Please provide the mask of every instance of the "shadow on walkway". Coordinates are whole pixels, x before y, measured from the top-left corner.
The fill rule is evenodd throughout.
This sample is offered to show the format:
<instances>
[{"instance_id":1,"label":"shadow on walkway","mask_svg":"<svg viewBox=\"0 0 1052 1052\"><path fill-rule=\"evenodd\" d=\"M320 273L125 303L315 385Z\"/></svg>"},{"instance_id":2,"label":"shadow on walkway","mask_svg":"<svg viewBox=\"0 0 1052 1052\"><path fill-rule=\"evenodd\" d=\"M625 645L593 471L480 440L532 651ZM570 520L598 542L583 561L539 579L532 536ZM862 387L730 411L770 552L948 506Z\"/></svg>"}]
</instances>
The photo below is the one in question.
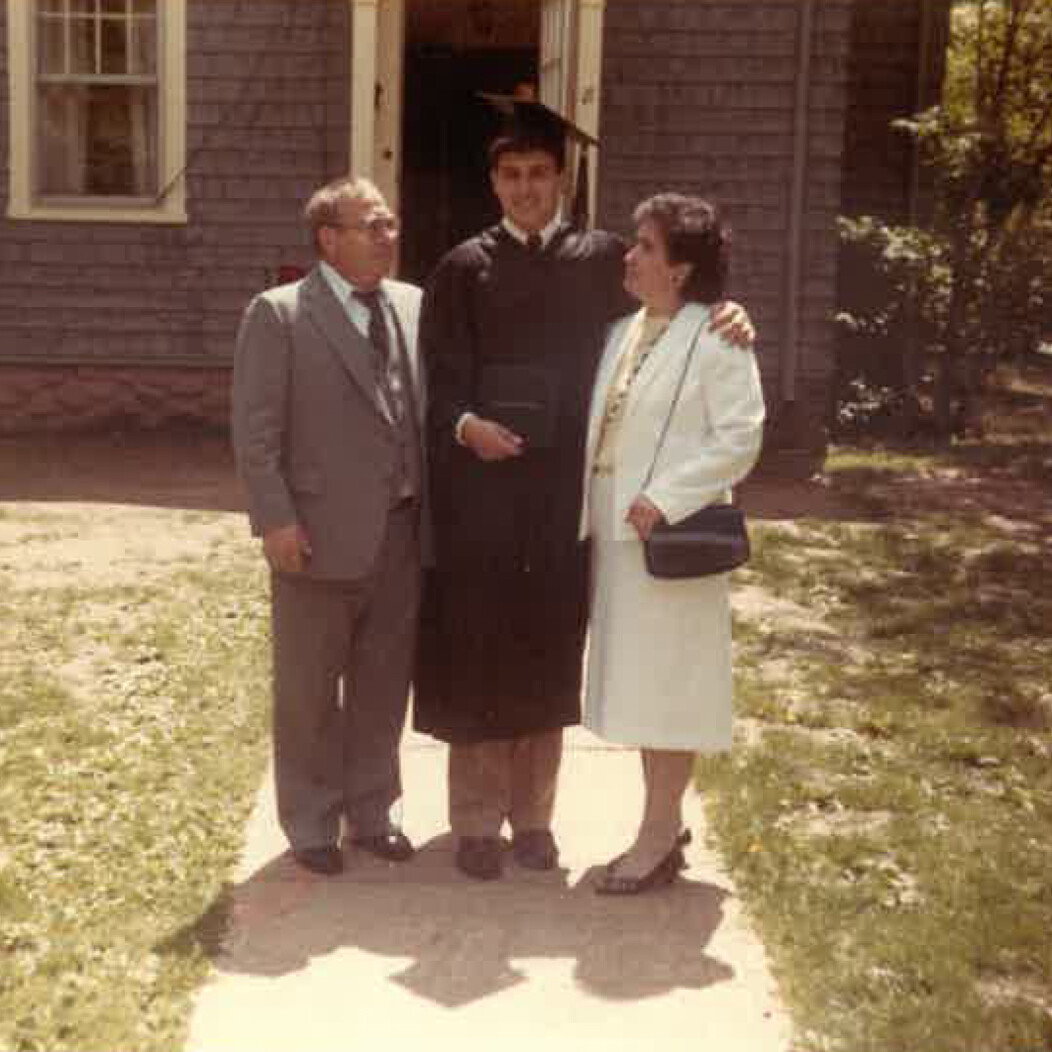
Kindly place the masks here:
<instances>
[{"instance_id":1,"label":"shadow on walkway","mask_svg":"<svg viewBox=\"0 0 1052 1052\"><path fill-rule=\"evenodd\" d=\"M619 1001L653 997L679 989L698 990L733 978L733 968L703 952L720 922L727 892L713 884L686 879L657 894L616 900L595 895L592 886L598 866L586 872L571 886L565 870L549 874L525 873L509 864L505 880L480 884L461 877L451 867L451 838L447 833L424 844L410 863L391 867L354 851L348 853L348 871L339 878L315 878L299 869L286 853L273 859L223 894L219 909L228 915L228 935L221 950L214 943L214 910L196 927L195 939L215 952L217 971L276 978L306 969L312 960L351 948L389 961L397 967L386 978L415 995L448 1009L463 1006L524 983L523 959L572 960L573 981L593 996ZM172 951L185 942L185 933L161 948Z\"/></svg>"}]
</instances>

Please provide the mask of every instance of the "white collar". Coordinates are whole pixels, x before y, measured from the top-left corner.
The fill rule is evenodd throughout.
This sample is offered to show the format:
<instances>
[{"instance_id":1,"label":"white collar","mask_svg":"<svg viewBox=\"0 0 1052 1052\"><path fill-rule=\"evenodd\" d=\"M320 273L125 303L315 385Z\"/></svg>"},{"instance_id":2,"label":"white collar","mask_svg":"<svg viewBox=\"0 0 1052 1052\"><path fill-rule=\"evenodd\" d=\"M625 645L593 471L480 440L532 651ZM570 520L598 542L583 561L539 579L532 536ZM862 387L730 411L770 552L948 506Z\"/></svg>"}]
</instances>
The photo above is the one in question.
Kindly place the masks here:
<instances>
[{"instance_id":1,"label":"white collar","mask_svg":"<svg viewBox=\"0 0 1052 1052\"><path fill-rule=\"evenodd\" d=\"M543 248L547 246L562 223L562 213L560 208L553 218L539 233ZM509 234L522 244L526 244L530 236L509 218L505 217L502 220L502 225Z\"/></svg>"},{"instance_id":2,"label":"white collar","mask_svg":"<svg viewBox=\"0 0 1052 1052\"><path fill-rule=\"evenodd\" d=\"M331 265L323 260L319 260L319 269L339 301L344 304L354 293L363 291L345 278ZM376 288L382 289L382 281Z\"/></svg>"}]
</instances>

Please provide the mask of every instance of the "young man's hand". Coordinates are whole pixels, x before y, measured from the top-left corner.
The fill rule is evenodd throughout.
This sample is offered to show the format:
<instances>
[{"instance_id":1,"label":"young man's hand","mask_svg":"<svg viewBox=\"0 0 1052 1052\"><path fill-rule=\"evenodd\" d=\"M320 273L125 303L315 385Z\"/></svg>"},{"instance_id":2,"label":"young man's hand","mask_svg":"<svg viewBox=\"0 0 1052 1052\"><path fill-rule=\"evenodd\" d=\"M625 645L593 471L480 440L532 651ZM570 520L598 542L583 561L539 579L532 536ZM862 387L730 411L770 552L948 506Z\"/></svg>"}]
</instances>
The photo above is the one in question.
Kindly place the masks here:
<instances>
[{"instance_id":1,"label":"young man's hand","mask_svg":"<svg viewBox=\"0 0 1052 1052\"><path fill-rule=\"evenodd\" d=\"M521 455L524 449L524 439L497 422L470 415L463 423L460 433L462 443L474 452L479 459L489 462L501 461Z\"/></svg>"}]
</instances>

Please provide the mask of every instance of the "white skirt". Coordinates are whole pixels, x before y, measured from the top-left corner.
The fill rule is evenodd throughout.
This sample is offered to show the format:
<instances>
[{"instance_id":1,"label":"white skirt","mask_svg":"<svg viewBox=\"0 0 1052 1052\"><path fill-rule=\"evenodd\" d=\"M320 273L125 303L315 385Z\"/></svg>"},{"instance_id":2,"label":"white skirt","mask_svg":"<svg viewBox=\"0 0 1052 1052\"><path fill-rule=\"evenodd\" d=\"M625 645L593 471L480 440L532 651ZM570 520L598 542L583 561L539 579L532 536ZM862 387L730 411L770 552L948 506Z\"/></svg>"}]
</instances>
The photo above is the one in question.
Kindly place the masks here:
<instances>
[{"instance_id":1,"label":"white skirt","mask_svg":"<svg viewBox=\"0 0 1052 1052\"><path fill-rule=\"evenodd\" d=\"M592 543L592 582L584 724L602 738L629 746L710 753L728 749L731 743L732 703L729 574L682 580L665 580L652 577L645 570L641 541L613 538L613 484L607 475L592 478L589 514Z\"/></svg>"}]
</instances>

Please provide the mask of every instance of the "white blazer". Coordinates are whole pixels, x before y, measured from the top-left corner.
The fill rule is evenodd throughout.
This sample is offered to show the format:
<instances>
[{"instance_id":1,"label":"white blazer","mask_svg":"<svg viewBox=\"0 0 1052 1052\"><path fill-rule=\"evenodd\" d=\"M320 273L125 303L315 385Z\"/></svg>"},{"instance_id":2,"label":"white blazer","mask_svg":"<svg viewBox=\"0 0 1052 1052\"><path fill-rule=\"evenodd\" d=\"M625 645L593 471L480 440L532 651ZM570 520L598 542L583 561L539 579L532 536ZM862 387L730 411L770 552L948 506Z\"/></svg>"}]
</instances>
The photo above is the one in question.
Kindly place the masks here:
<instances>
[{"instance_id":1,"label":"white blazer","mask_svg":"<svg viewBox=\"0 0 1052 1052\"><path fill-rule=\"evenodd\" d=\"M708 330L710 310L693 302L681 308L660 340L656 343L630 387L613 452L613 536L627 540L637 538L634 528L624 520L629 508L641 493L662 511L667 521L674 524L704 506L730 499L730 488L747 475L759 455L765 406L754 353L732 345ZM584 539L589 533L589 489L608 392L626 348L625 339L634 316L628 316L612 325L598 369L592 397L584 469L584 495L579 536ZM691 346L696 338L696 347L654 473L644 492L643 488Z\"/></svg>"}]
</instances>

